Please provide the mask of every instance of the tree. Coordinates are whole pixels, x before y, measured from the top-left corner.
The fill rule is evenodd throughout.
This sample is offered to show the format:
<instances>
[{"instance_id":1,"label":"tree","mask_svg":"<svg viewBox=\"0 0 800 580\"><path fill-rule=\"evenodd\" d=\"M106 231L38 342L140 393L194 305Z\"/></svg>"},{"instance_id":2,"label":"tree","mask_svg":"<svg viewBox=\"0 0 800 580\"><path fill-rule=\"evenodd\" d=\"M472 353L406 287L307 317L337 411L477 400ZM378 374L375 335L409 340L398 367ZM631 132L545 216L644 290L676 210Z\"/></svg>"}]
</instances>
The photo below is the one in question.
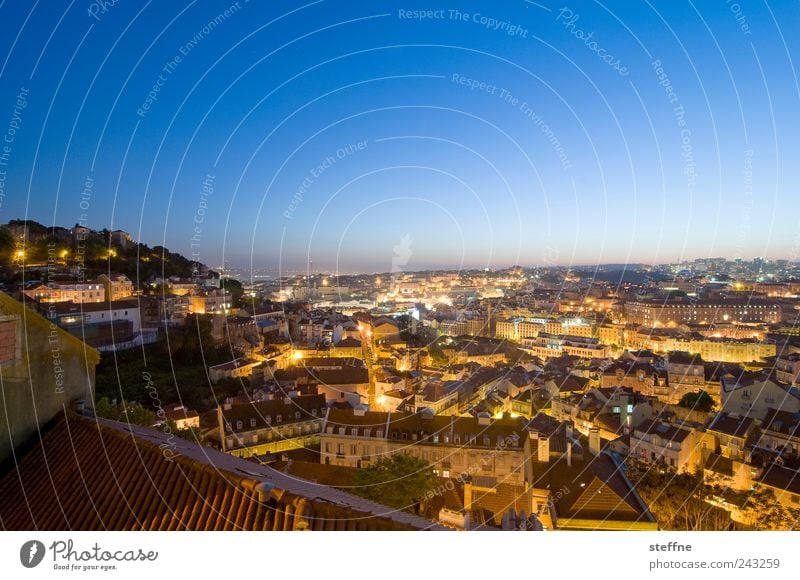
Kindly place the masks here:
<instances>
[{"instance_id":1,"label":"tree","mask_svg":"<svg viewBox=\"0 0 800 580\"><path fill-rule=\"evenodd\" d=\"M715 403L712 397L705 390L699 390L695 392L685 394L681 399L678 406L685 408L705 412L710 412L715 408Z\"/></svg>"},{"instance_id":2,"label":"tree","mask_svg":"<svg viewBox=\"0 0 800 580\"><path fill-rule=\"evenodd\" d=\"M109 402L108 398L103 397L95 403L95 414L100 417L112 420L119 421L142 426L152 426L155 421L155 413L145 408L140 403L131 402L124 404L113 404Z\"/></svg>"},{"instance_id":3,"label":"tree","mask_svg":"<svg viewBox=\"0 0 800 580\"><path fill-rule=\"evenodd\" d=\"M702 476L698 474L676 473L670 469L665 469L661 466L644 464L634 460L629 460L627 474L637 491L658 521L661 530L698 531L717 531L729 529L733 524L729 514L705 501L706 497L712 495L710 486L704 485Z\"/></svg>"},{"instance_id":4,"label":"tree","mask_svg":"<svg viewBox=\"0 0 800 580\"><path fill-rule=\"evenodd\" d=\"M419 511L419 506L426 493L435 488L437 480L430 463L422 459L406 454L399 453L388 457L383 457L369 467L359 470L356 475L354 493L368 499L399 509L414 513Z\"/></svg>"},{"instance_id":5,"label":"tree","mask_svg":"<svg viewBox=\"0 0 800 580\"><path fill-rule=\"evenodd\" d=\"M443 367L448 365L449 361L446 355L441 347L437 344L430 344L427 348L432 366L437 367Z\"/></svg>"},{"instance_id":6,"label":"tree","mask_svg":"<svg viewBox=\"0 0 800 580\"><path fill-rule=\"evenodd\" d=\"M9 264L13 261L14 253L16 246L16 241L10 230L5 226L0 226L0 262L3 264Z\"/></svg>"},{"instance_id":7,"label":"tree","mask_svg":"<svg viewBox=\"0 0 800 580\"><path fill-rule=\"evenodd\" d=\"M231 305L238 305L244 293L243 287L240 281L229 277L225 277L221 279L221 287L231 295Z\"/></svg>"},{"instance_id":8,"label":"tree","mask_svg":"<svg viewBox=\"0 0 800 580\"><path fill-rule=\"evenodd\" d=\"M200 444L202 440L202 436L199 429L195 427L190 427L182 429L178 429L177 425L174 420L168 419L161 426L162 431L167 434L172 434L183 439Z\"/></svg>"}]
</instances>

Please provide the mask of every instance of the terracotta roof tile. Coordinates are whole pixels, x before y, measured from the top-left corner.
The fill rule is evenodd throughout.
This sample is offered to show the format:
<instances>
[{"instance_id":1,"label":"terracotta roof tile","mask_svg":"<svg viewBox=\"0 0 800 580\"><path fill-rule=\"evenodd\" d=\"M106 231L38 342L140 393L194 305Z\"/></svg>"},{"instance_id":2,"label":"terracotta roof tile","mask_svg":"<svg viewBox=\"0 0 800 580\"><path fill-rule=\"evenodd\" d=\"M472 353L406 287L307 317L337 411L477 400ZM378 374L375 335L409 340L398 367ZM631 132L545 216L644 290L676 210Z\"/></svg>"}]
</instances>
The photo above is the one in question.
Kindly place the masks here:
<instances>
[{"instance_id":1,"label":"terracotta roof tile","mask_svg":"<svg viewBox=\"0 0 800 580\"><path fill-rule=\"evenodd\" d=\"M30 448L17 454L17 463L0 476L0 527L9 530L222 530L293 529L301 520L311 529L440 529L433 522L371 502L332 488L314 483L153 430L65 413L49 424ZM271 484L273 489L260 499L260 484Z\"/></svg>"}]
</instances>

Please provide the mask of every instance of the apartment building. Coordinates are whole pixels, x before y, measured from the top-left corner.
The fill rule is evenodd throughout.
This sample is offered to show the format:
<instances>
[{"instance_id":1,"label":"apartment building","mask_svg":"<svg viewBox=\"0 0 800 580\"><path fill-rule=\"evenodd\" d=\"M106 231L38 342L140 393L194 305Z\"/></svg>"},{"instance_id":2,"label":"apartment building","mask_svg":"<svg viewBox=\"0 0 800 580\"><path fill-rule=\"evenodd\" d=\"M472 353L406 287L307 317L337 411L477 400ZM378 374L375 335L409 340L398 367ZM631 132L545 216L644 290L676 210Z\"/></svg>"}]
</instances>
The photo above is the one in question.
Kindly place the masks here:
<instances>
[{"instance_id":1,"label":"apartment building","mask_svg":"<svg viewBox=\"0 0 800 580\"><path fill-rule=\"evenodd\" d=\"M116 301L131 298L134 294L134 284L128 277L123 274L101 274L97 279L102 285L105 290L105 301Z\"/></svg>"},{"instance_id":2,"label":"apartment building","mask_svg":"<svg viewBox=\"0 0 800 580\"><path fill-rule=\"evenodd\" d=\"M369 465L378 459L397 453L406 453L430 462L440 477L447 478L462 475L490 477L497 481L521 485L524 481L526 431L522 419L492 419L488 417L476 417L436 416L430 412L408 413L387 413L366 411L362 409L350 410L330 409L320 436L320 461L325 464L360 467Z\"/></svg>"},{"instance_id":3,"label":"apartment building","mask_svg":"<svg viewBox=\"0 0 800 580\"><path fill-rule=\"evenodd\" d=\"M248 457L268 455L295 449L315 447L319 442L319 435L328 409L323 395L312 394L296 396L277 397L264 401L254 401L243 404L232 404L226 403L218 407L217 414L223 452L240 457Z\"/></svg>"},{"instance_id":4,"label":"apartment building","mask_svg":"<svg viewBox=\"0 0 800 580\"><path fill-rule=\"evenodd\" d=\"M46 284L41 284L22 292L30 299L43 303L57 303L72 302L76 304L101 303L107 301L105 288L101 282L97 281L53 281Z\"/></svg>"},{"instance_id":5,"label":"apartment building","mask_svg":"<svg viewBox=\"0 0 800 580\"><path fill-rule=\"evenodd\" d=\"M624 304L624 313L626 322L652 327L689 323L698 324L710 324L736 321L741 322L754 322L779 323L782 319L781 305L774 301L754 299L702 300L662 300L631 301Z\"/></svg>"},{"instance_id":6,"label":"apartment building","mask_svg":"<svg viewBox=\"0 0 800 580\"><path fill-rule=\"evenodd\" d=\"M699 441L699 433L695 428L679 426L662 421L649 419L644 421L632 430L630 437L630 455L646 463L661 463L679 472L695 473L700 466L702 457Z\"/></svg>"}]
</instances>

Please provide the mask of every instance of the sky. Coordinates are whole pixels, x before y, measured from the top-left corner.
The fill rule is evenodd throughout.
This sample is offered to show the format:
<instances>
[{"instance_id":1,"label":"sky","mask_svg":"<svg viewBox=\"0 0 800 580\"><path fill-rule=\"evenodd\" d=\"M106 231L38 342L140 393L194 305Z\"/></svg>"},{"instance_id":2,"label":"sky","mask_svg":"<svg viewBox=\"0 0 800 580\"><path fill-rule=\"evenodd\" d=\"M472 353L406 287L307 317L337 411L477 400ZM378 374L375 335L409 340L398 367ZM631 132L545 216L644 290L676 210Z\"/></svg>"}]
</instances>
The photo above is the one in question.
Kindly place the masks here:
<instances>
[{"instance_id":1,"label":"sky","mask_svg":"<svg viewBox=\"0 0 800 580\"><path fill-rule=\"evenodd\" d=\"M162 245L209 264L286 270L307 268L342 273L546 264L661 263L714 256L800 258L800 81L800 4L794 1L634 2L365 2L324 0L303 2L101 2L51 0L0 4L0 140L0 221L25 218L68 227L80 222L93 228L123 229L147 245Z\"/></svg>"}]
</instances>

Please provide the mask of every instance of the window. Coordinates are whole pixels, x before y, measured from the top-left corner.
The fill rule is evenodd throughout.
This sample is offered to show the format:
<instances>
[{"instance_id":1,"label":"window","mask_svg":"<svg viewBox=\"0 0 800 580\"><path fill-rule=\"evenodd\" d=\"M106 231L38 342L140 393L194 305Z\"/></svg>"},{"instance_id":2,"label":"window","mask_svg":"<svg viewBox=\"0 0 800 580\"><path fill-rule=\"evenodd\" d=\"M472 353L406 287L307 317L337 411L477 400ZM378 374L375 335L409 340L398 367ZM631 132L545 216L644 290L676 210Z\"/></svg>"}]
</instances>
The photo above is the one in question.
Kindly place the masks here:
<instances>
[{"instance_id":1,"label":"window","mask_svg":"<svg viewBox=\"0 0 800 580\"><path fill-rule=\"evenodd\" d=\"M445 478L449 478L450 476L450 471L446 469L444 470L442 470L442 477Z\"/></svg>"},{"instance_id":2,"label":"window","mask_svg":"<svg viewBox=\"0 0 800 580\"><path fill-rule=\"evenodd\" d=\"M237 420L236 425L237 430L241 430L243 427L243 423L241 420Z\"/></svg>"},{"instance_id":3,"label":"window","mask_svg":"<svg viewBox=\"0 0 800 580\"><path fill-rule=\"evenodd\" d=\"M346 428L344 427L339 427L338 433L340 434L338 435L345 435L346 433Z\"/></svg>"},{"instance_id":4,"label":"window","mask_svg":"<svg viewBox=\"0 0 800 580\"><path fill-rule=\"evenodd\" d=\"M232 427L230 423L226 421L225 427L226 425L226 431L230 432L232 431Z\"/></svg>"},{"instance_id":5,"label":"window","mask_svg":"<svg viewBox=\"0 0 800 580\"><path fill-rule=\"evenodd\" d=\"M298 419L298 421L301 417L301 412L297 411L296 413L295 411L295 419Z\"/></svg>"},{"instance_id":6,"label":"window","mask_svg":"<svg viewBox=\"0 0 800 580\"><path fill-rule=\"evenodd\" d=\"M365 429L364 430L363 434L364 436L365 437L371 437L371 429L367 429L369 428Z\"/></svg>"},{"instance_id":7,"label":"window","mask_svg":"<svg viewBox=\"0 0 800 580\"><path fill-rule=\"evenodd\" d=\"M282 415L278 414L276 417L276 421L277 423L281 423L282 421Z\"/></svg>"},{"instance_id":8,"label":"window","mask_svg":"<svg viewBox=\"0 0 800 580\"><path fill-rule=\"evenodd\" d=\"M382 438L383 436L383 430L379 429L376 432L376 437L378 438Z\"/></svg>"},{"instance_id":9,"label":"window","mask_svg":"<svg viewBox=\"0 0 800 580\"><path fill-rule=\"evenodd\" d=\"M314 417L318 416L318 412L316 408L315 408L313 409L312 410L312 414Z\"/></svg>"},{"instance_id":10,"label":"window","mask_svg":"<svg viewBox=\"0 0 800 580\"><path fill-rule=\"evenodd\" d=\"M354 444L350 446L350 453L353 457L354 456L357 454L357 448L355 444Z\"/></svg>"},{"instance_id":11,"label":"window","mask_svg":"<svg viewBox=\"0 0 800 580\"><path fill-rule=\"evenodd\" d=\"M358 436L358 429L356 428L351 428L351 436Z\"/></svg>"},{"instance_id":12,"label":"window","mask_svg":"<svg viewBox=\"0 0 800 580\"><path fill-rule=\"evenodd\" d=\"M250 421L250 427L256 427L256 420L255 418L251 418Z\"/></svg>"},{"instance_id":13,"label":"window","mask_svg":"<svg viewBox=\"0 0 800 580\"><path fill-rule=\"evenodd\" d=\"M325 445L325 452L330 453L331 451L331 444L328 442L326 442Z\"/></svg>"},{"instance_id":14,"label":"window","mask_svg":"<svg viewBox=\"0 0 800 580\"><path fill-rule=\"evenodd\" d=\"M266 416L265 419L265 421L267 425L271 425L272 420L271 416Z\"/></svg>"}]
</instances>

